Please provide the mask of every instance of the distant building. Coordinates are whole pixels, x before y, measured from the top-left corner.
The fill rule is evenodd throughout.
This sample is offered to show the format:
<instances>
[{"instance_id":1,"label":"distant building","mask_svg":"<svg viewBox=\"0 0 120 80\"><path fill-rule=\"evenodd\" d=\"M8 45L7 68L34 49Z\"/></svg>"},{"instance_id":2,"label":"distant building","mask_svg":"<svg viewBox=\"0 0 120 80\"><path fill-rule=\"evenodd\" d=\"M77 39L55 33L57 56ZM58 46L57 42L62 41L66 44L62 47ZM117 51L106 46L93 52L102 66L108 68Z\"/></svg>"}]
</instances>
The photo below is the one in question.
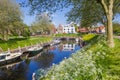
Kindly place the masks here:
<instances>
[{"instance_id":1,"label":"distant building","mask_svg":"<svg viewBox=\"0 0 120 80\"><path fill-rule=\"evenodd\" d=\"M103 26L98 26L100 27L90 28L84 28L86 27L82 28L79 27L77 31L79 33L105 33L105 27Z\"/></svg>"},{"instance_id":2,"label":"distant building","mask_svg":"<svg viewBox=\"0 0 120 80\"><path fill-rule=\"evenodd\" d=\"M50 30L50 34L55 34L56 33L56 29L55 25L51 25Z\"/></svg>"},{"instance_id":3,"label":"distant building","mask_svg":"<svg viewBox=\"0 0 120 80\"><path fill-rule=\"evenodd\" d=\"M63 32L63 25L60 24L57 29L57 33L59 34L62 34Z\"/></svg>"},{"instance_id":4,"label":"distant building","mask_svg":"<svg viewBox=\"0 0 120 80\"><path fill-rule=\"evenodd\" d=\"M77 30L77 32L82 33L89 33L89 29L87 28L80 28L80 26Z\"/></svg>"},{"instance_id":5,"label":"distant building","mask_svg":"<svg viewBox=\"0 0 120 80\"><path fill-rule=\"evenodd\" d=\"M104 26L100 26L96 28L95 29L96 33L105 33L105 27Z\"/></svg>"},{"instance_id":6,"label":"distant building","mask_svg":"<svg viewBox=\"0 0 120 80\"><path fill-rule=\"evenodd\" d=\"M76 33L74 25L72 23L65 25L63 28L63 33L68 33L66 34L72 33Z\"/></svg>"}]
</instances>

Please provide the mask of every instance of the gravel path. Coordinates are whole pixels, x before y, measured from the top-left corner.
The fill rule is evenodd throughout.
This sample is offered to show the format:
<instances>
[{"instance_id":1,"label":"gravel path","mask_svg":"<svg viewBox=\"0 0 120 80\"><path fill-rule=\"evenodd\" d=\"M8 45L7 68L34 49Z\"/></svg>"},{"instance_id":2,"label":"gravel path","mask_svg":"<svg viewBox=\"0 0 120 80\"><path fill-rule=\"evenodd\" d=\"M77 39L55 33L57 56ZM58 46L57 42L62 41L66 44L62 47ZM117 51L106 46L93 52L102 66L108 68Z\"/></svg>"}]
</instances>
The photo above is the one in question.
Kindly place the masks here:
<instances>
[{"instance_id":1,"label":"gravel path","mask_svg":"<svg viewBox=\"0 0 120 80\"><path fill-rule=\"evenodd\" d=\"M120 36L114 36L114 38L116 38L120 39Z\"/></svg>"}]
</instances>

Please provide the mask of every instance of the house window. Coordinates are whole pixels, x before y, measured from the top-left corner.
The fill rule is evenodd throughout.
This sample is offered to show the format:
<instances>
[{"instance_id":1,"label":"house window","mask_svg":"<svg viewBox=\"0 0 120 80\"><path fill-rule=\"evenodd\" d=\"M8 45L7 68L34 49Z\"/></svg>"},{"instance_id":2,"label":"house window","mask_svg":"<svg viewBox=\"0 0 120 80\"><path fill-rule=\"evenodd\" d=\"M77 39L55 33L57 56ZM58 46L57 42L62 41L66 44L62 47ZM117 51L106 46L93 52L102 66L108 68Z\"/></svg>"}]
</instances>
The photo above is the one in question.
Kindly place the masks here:
<instances>
[{"instance_id":1,"label":"house window","mask_svg":"<svg viewBox=\"0 0 120 80\"><path fill-rule=\"evenodd\" d=\"M70 32L73 33L73 31Z\"/></svg>"}]
</instances>

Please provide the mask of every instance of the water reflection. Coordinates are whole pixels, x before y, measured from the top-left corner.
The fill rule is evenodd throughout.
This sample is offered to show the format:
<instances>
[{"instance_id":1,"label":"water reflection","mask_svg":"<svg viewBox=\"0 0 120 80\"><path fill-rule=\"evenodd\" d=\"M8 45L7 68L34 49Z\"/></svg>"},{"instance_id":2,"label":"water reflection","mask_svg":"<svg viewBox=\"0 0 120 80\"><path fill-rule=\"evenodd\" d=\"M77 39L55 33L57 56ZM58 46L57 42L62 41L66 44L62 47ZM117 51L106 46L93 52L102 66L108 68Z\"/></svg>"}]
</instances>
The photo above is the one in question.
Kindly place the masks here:
<instances>
[{"instance_id":1,"label":"water reflection","mask_svg":"<svg viewBox=\"0 0 120 80\"><path fill-rule=\"evenodd\" d=\"M29 68L25 64L22 63L22 64L21 63L17 65L12 67L12 68L6 69L6 67L2 68L0 71L0 80L26 80L26 78L25 77L23 77L25 74L27 68ZM22 76L22 77L21 77Z\"/></svg>"},{"instance_id":2,"label":"water reflection","mask_svg":"<svg viewBox=\"0 0 120 80\"><path fill-rule=\"evenodd\" d=\"M45 48L42 52L38 53L37 55L33 57L34 56L27 58L29 59L23 60L23 61L8 65L4 67L0 68L0 80L32 80L32 74L37 71L37 70L41 68L43 69L50 68L48 67L52 66L53 63L57 64L63 60L65 56L67 58L72 54L70 53L74 53L75 51L80 49L80 46L76 44L73 42L64 42L64 43L57 45Z\"/></svg>"},{"instance_id":3,"label":"water reflection","mask_svg":"<svg viewBox=\"0 0 120 80\"><path fill-rule=\"evenodd\" d=\"M51 64L54 57L54 54L49 51L51 49L49 48L48 48L44 50L39 57L40 58L37 58L33 59L37 62L39 62L39 64L41 67L42 68L46 68L50 67Z\"/></svg>"}]
</instances>

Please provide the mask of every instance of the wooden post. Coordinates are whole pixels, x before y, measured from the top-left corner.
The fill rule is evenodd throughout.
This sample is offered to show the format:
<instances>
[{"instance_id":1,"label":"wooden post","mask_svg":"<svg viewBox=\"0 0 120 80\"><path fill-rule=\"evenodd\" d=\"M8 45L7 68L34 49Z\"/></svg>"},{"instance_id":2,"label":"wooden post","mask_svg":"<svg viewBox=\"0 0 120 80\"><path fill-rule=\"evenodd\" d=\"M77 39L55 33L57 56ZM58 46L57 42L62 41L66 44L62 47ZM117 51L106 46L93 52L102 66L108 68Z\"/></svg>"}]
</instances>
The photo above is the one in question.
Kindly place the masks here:
<instances>
[{"instance_id":1,"label":"wooden post","mask_svg":"<svg viewBox=\"0 0 120 80\"><path fill-rule=\"evenodd\" d=\"M18 50L19 48L19 52L21 52L21 47L19 45Z\"/></svg>"},{"instance_id":2,"label":"wooden post","mask_svg":"<svg viewBox=\"0 0 120 80\"><path fill-rule=\"evenodd\" d=\"M8 47L8 53L10 53L10 49Z\"/></svg>"},{"instance_id":3,"label":"wooden post","mask_svg":"<svg viewBox=\"0 0 120 80\"><path fill-rule=\"evenodd\" d=\"M27 47L25 43L25 48L27 51Z\"/></svg>"},{"instance_id":4,"label":"wooden post","mask_svg":"<svg viewBox=\"0 0 120 80\"><path fill-rule=\"evenodd\" d=\"M32 47L32 43L30 41L30 43Z\"/></svg>"},{"instance_id":5,"label":"wooden post","mask_svg":"<svg viewBox=\"0 0 120 80\"><path fill-rule=\"evenodd\" d=\"M3 50L0 46L0 53L4 51Z\"/></svg>"}]
</instances>

